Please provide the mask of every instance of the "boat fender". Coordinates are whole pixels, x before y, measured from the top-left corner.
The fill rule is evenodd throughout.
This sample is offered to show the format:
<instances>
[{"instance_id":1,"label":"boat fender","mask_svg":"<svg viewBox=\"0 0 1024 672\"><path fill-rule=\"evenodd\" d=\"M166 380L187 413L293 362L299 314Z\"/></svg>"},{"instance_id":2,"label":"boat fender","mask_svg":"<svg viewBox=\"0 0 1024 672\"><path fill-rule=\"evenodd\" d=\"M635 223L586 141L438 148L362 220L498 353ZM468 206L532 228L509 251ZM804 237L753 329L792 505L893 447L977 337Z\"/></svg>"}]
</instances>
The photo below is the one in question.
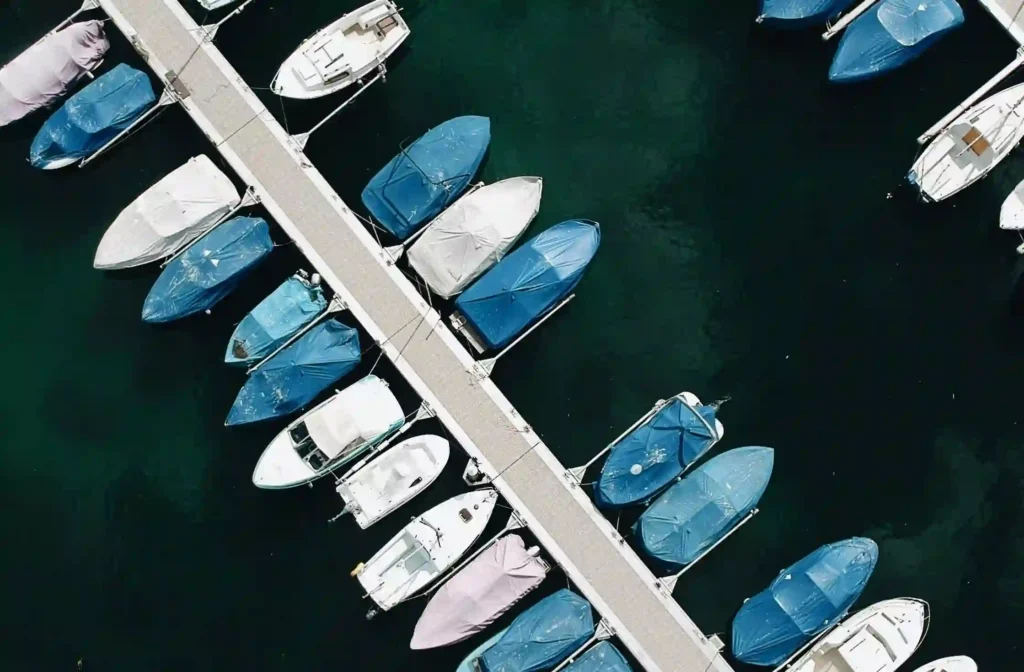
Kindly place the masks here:
<instances>
[{"instance_id":1,"label":"boat fender","mask_svg":"<svg viewBox=\"0 0 1024 672\"><path fill-rule=\"evenodd\" d=\"M531 557L538 557L540 553L540 548L537 546L532 546L527 550L527 554Z\"/></svg>"},{"instance_id":2,"label":"boat fender","mask_svg":"<svg viewBox=\"0 0 1024 672\"><path fill-rule=\"evenodd\" d=\"M365 566L364 562L360 562L350 573L350 577L354 577L362 572Z\"/></svg>"},{"instance_id":3,"label":"boat fender","mask_svg":"<svg viewBox=\"0 0 1024 672\"><path fill-rule=\"evenodd\" d=\"M317 273L313 273L310 279L310 282L312 286L316 287L320 285L322 280L321 276Z\"/></svg>"}]
</instances>

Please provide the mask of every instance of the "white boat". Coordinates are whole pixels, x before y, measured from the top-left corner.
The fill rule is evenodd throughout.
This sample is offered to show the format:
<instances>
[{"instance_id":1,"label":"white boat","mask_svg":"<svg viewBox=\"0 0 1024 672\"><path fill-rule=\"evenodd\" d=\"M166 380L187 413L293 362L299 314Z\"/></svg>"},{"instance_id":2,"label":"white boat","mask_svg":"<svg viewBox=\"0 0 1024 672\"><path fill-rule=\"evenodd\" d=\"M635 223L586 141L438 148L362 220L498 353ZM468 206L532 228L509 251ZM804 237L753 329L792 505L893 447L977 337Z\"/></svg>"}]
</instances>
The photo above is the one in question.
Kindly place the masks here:
<instances>
[{"instance_id":1,"label":"white boat","mask_svg":"<svg viewBox=\"0 0 1024 672\"><path fill-rule=\"evenodd\" d=\"M239 0L197 0L202 7L207 10L210 11L225 7L238 1Z\"/></svg>"},{"instance_id":2,"label":"white boat","mask_svg":"<svg viewBox=\"0 0 1024 672\"><path fill-rule=\"evenodd\" d=\"M978 672L978 667L975 661L969 657L965 656L951 656L931 662L918 668L913 672Z\"/></svg>"},{"instance_id":3,"label":"white boat","mask_svg":"<svg viewBox=\"0 0 1024 672\"><path fill-rule=\"evenodd\" d=\"M375 376L370 375L339 392L299 418L274 438L262 454L255 468L252 480L257 487L267 489L281 489L294 487L311 482L328 474L357 458L386 439L403 424L404 417L401 407L386 383Z\"/></svg>"},{"instance_id":4,"label":"white boat","mask_svg":"<svg viewBox=\"0 0 1024 672\"><path fill-rule=\"evenodd\" d=\"M968 109L930 143L916 161L908 175L908 181L917 187L926 200L941 201L961 191L986 175L1013 150L1024 137L1024 83L999 92Z\"/></svg>"},{"instance_id":5,"label":"white boat","mask_svg":"<svg viewBox=\"0 0 1024 672\"><path fill-rule=\"evenodd\" d=\"M899 598L876 603L847 618L838 626L816 641L811 648L793 663L789 672L894 672L916 651L926 635L929 615L927 602L911 598Z\"/></svg>"},{"instance_id":6,"label":"white boat","mask_svg":"<svg viewBox=\"0 0 1024 672\"><path fill-rule=\"evenodd\" d=\"M449 458L450 452L449 442L440 436L424 435L408 439L389 449L364 465L357 465L340 479L335 489L345 503L345 511L350 512L360 527L366 529L409 501L432 484L443 470Z\"/></svg>"},{"instance_id":7,"label":"white boat","mask_svg":"<svg viewBox=\"0 0 1024 672\"><path fill-rule=\"evenodd\" d=\"M204 154L192 158L150 187L121 212L102 237L94 258L94 268L108 270L134 267L169 257L208 231L240 204L240 197L232 182Z\"/></svg>"},{"instance_id":8,"label":"white boat","mask_svg":"<svg viewBox=\"0 0 1024 672\"><path fill-rule=\"evenodd\" d=\"M481 535L489 520L497 501L497 492L491 488L461 494L438 505L414 519L365 563L359 564L353 572L369 596L381 610L386 611L414 595L438 578L465 554Z\"/></svg>"},{"instance_id":9,"label":"white boat","mask_svg":"<svg viewBox=\"0 0 1024 672\"><path fill-rule=\"evenodd\" d=\"M501 259L522 235L538 213L542 196L543 180L539 177L513 177L485 186L461 198L435 218L409 250L410 264L436 294L446 299L461 292L478 277Z\"/></svg>"},{"instance_id":10,"label":"white boat","mask_svg":"<svg viewBox=\"0 0 1024 672\"><path fill-rule=\"evenodd\" d=\"M999 219L999 228L1006 230L1012 230L1019 231L1024 230L1024 181L1021 181L1004 201L1001 207Z\"/></svg>"},{"instance_id":11,"label":"white boat","mask_svg":"<svg viewBox=\"0 0 1024 672\"><path fill-rule=\"evenodd\" d=\"M395 4L389 0L374 0L369 3L345 15L303 42L282 64L271 84L273 92L284 97L302 99L318 98L343 89L380 66L410 34L410 30Z\"/></svg>"}]
</instances>

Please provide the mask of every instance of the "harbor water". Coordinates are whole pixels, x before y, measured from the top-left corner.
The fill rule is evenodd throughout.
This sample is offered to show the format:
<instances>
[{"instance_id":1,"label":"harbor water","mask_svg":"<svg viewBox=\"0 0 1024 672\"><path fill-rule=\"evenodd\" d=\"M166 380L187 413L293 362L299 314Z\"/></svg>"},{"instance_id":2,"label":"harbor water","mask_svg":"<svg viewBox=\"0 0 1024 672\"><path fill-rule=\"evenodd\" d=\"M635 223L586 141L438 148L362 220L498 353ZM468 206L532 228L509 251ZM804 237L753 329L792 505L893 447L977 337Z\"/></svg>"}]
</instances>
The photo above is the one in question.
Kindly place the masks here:
<instances>
[{"instance_id":1,"label":"harbor water","mask_svg":"<svg viewBox=\"0 0 1024 672\"><path fill-rule=\"evenodd\" d=\"M966 24L911 66L877 81L838 89L825 81L834 46L809 33L772 33L754 26L755 2L561 0L533 3L410 0L402 5L413 34L389 65L388 77L313 136L306 153L354 210L368 178L408 140L460 113L490 116L493 138L482 180L535 174L544 177L543 207L529 234L577 216L601 222L602 246L570 305L500 361L493 379L566 466L582 464L659 399L686 389L709 401L723 398L724 448L762 444L776 448L775 474L755 518L682 578L674 595L705 633L726 633L737 608L785 567L823 543L861 534L879 542L879 565L858 605L901 595L928 599L933 610L929 637L905 670L946 655L970 654L986 672L1017 669L1024 623L1024 430L1015 401L1024 366L1024 298L1015 288L1024 264L1013 251L1020 241L996 228L999 204L1024 174L1021 154L948 204L922 205L902 182L920 133L1014 57L1014 44L974 1L963 0ZM305 262L279 229L271 230L278 247L237 292L206 314L161 327L141 323L141 308L158 268L104 273L91 268L95 245L118 212L164 174L201 152L225 166L182 109L172 107L114 151L82 170L36 171L25 160L45 111L0 130L0 177L5 239L0 249L5 377L0 406L0 540L0 670L128 670L452 670L479 638L448 649L412 652L407 645L423 599L367 621L368 603L349 574L414 515L460 491L464 455L456 449L444 474L421 498L365 532L346 518L329 525L342 503L328 483L282 492L256 490L250 480L257 457L284 422L228 429L222 424L245 374L222 363L227 337L245 312ZM216 43L291 132L307 131L340 100L281 101L266 90L277 67L299 42L358 2L258 0L222 28ZM7 62L77 7L77 0L11 0L0 5L0 60ZM408 413L419 401L362 332L366 354L352 380L371 371L388 380ZM108 64L144 65L111 23ZM557 569L524 605L566 586ZM414 431L444 433L435 419Z\"/></svg>"}]
</instances>

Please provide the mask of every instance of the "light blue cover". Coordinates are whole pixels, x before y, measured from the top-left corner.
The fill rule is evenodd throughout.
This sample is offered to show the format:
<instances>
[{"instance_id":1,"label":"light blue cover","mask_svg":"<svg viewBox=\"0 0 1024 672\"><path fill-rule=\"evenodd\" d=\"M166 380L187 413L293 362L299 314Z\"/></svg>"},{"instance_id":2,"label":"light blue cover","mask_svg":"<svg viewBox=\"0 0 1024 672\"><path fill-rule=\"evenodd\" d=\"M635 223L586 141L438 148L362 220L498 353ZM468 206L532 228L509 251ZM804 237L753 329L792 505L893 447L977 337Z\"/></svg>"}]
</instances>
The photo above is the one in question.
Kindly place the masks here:
<instances>
[{"instance_id":1,"label":"light blue cover","mask_svg":"<svg viewBox=\"0 0 1024 672\"><path fill-rule=\"evenodd\" d=\"M664 492L636 523L633 529L644 551L669 572L675 572L696 559L702 552L720 539L757 505L769 482L774 462L774 450L764 447L744 447L728 451L711 459Z\"/></svg>"},{"instance_id":2,"label":"light blue cover","mask_svg":"<svg viewBox=\"0 0 1024 672\"><path fill-rule=\"evenodd\" d=\"M960 26L964 20L963 12L955 0L882 0L853 21L845 30L830 68L828 80L838 83L846 83L870 79L907 64L919 56L947 33Z\"/></svg>"},{"instance_id":3,"label":"light blue cover","mask_svg":"<svg viewBox=\"0 0 1024 672\"><path fill-rule=\"evenodd\" d=\"M855 0L760 0L758 21L771 26L783 28L800 28L823 24L830 18L852 5Z\"/></svg>"},{"instance_id":4,"label":"light blue cover","mask_svg":"<svg viewBox=\"0 0 1024 672\"><path fill-rule=\"evenodd\" d=\"M631 668L623 656L613 644L607 641L601 641L577 658L575 662L564 668L563 672L632 672Z\"/></svg>"},{"instance_id":5,"label":"light blue cover","mask_svg":"<svg viewBox=\"0 0 1024 672\"><path fill-rule=\"evenodd\" d=\"M235 289L249 272L273 250L268 224L261 218L236 217L218 226L166 266L152 287L143 305L142 320L151 323L169 322L211 308Z\"/></svg>"},{"instance_id":6,"label":"light blue cover","mask_svg":"<svg viewBox=\"0 0 1024 672\"><path fill-rule=\"evenodd\" d=\"M685 469L708 451L718 439L708 428L715 429L716 406L701 405L693 409L677 397L672 399L653 416L620 440L611 450L601 472L595 490L595 497L599 507L607 509L623 508L649 501L681 475ZM642 468L639 474L631 473L636 464Z\"/></svg>"},{"instance_id":7,"label":"light blue cover","mask_svg":"<svg viewBox=\"0 0 1024 672\"><path fill-rule=\"evenodd\" d=\"M229 426L249 423L282 416L295 412L311 402L318 394L352 370L360 362L361 352L357 331L334 319L330 319L314 327L250 375L239 392L224 423Z\"/></svg>"},{"instance_id":8,"label":"light blue cover","mask_svg":"<svg viewBox=\"0 0 1024 672\"><path fill-rule=\"evenodd\" d=\"M321 287L312 285L301 277L293 276L283 283L255 307L238 325L231 336L225 355L225 363L246 366L257 362L275 350L311 322L327 308L327 302Z\"/></svg>"},{"instance_id":9,"label":"light blue cover","mask_svg":"<svg viewBox=\"0 0 1024 672\"><path fill-rule=\"evenodd\" d=\"M518 334L569 294L578 283L600 244L600 228L597 223L584 220L570 220L556 225L536 236L507 256L462 293L455 303L456 310L463 316L489 349L498 349L510 343Z\"/></svg>"},{"instance_id":10,"label":"light blue cover","mask_svg":"<svg viewBox=\"0 0 1024 672\"><path fill-rule=\"evenodd\" d=\"M563 589L547 597L519 615L512 623L498 642L485 651L478 661L481 672L543 672L551 670L589 640L594 635L595 629L591 607L586 600L567 589Z\"/></svg>"},{"instance_id":11,"label":"light blue cover","mask_svg":"<svg viewBox=\"0 0 1024 672\"><path fill-rule=\"evenodd\" d=\"M479 668L474 665L478 658L488 649L492 646L507 632L507 628L502 630L474 649L460 664L455 672L479 672Z\"/></svg>"},{"instance_id":12,"label":"light blue cover","mask_svg":"<svg viewBox=\"0 0 1024 672\"><path fill-rule=\"evenodd\" d=\"M490 119L479 116L461 116L450 120L430 130L397 155L372 178L362 192L362 202L381 226L400 240L404 240L423 224L432 219L463 193L479 168L488 148L490 139Z\"/></svg>"},{"instance_id":13,"label":"light blue cover","mask_svg":"<svg viewBox=\"0 0 1024 672\"><path fill-rule=\"evenodd\" d=\"M733 620L732 633L732 651L741 662L757 665L776 666L816 635L843 617L862 592L874 569L878 556L878 548L873 540L865 538L854 538L823 546L780 573L768 588L745 602Z\"/></svg>"},{"instance_id":14,"label":"light blue cover","mask_svg":"<svg viewBox=\"0 0 1024 672\"><path fill-rule=\"evenodd\" d=\"M157 100L146 74L121 63L95 80L67 100L43 125L32 142L29 157L32 167L43 168L53 161L65 158L85 158L104 145L151 107Z\"/></svg>"}]
</instances>

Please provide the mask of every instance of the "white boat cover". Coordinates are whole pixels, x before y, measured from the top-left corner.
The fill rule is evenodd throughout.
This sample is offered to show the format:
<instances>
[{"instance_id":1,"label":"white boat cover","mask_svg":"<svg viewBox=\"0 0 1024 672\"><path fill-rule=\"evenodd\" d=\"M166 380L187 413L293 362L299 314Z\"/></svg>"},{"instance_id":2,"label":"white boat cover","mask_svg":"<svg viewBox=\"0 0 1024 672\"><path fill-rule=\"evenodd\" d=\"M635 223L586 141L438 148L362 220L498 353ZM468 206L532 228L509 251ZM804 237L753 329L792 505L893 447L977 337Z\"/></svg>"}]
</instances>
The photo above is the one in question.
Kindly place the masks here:
<instances>
[{"instance_id":1,"label":"white boat cover","mask_svg":"<svg viewBox=\"0 0 1024 672\"><path fill-rule=\"evenodd\" d=\"M89 21L80 23L75 23L56 33L49 35L29 48L0 70L0 126L6 125L23 117L33 111L49 104L67 93L72 85L101 62L110 45L105 36L102 21Z\"/></svg>"},{"instance_id":2,"label":"white boat cover","mask_svg":"<svg viewBox=\"0 0 1024 672\"><path fill-rule=\"evenodd\" d=\"M462 198L436 218L408 251L410 263L436 294L447 299L459 293L481 274L500 260L527 228L539 210L542 192L542 179L538 177L514 177L485 186Z\"/></svg>"},{"instance_id":3,"label":"white boat cover","mask_svg":"<svg viewBox=\"0 0 1024 672\"><path fill-rule=\"evenodd\" d=\"M122 211L105 233L98 247L94 260L94 267L101 269L123 269L155 261L169 256L208 231L240 202L239 194L230 180L204 154L191 159L153 185Z\"/></svg>"},{"instance_id":4,"label":"white boat cover","mask_svg":"<svg viewBox=\"0 0 1024 672\"><path fill-rule=\"evenodd\" d=\"M416 625L410 645L412 649L434 648L460 642L485 629L519 600L542 582L548 569L546 563L528 552L521 537L511 534L501 539L482 553L439 589L429 602Z\"/></svg>"},{"instance_id":5,"label":"white boat cover","mask_svg":"<svg viewBox=\"0 0 1024 672\"><path fill-rule=\"evenodd\" d=\"M312 412L305 420L307 430L318 448L330 459L336 458L349 447L361 445L377 438L395 426L403 417L403 412L395 397L383 379L370 375L337 394L330 402Z\"/></svg>"}]
</instances>

